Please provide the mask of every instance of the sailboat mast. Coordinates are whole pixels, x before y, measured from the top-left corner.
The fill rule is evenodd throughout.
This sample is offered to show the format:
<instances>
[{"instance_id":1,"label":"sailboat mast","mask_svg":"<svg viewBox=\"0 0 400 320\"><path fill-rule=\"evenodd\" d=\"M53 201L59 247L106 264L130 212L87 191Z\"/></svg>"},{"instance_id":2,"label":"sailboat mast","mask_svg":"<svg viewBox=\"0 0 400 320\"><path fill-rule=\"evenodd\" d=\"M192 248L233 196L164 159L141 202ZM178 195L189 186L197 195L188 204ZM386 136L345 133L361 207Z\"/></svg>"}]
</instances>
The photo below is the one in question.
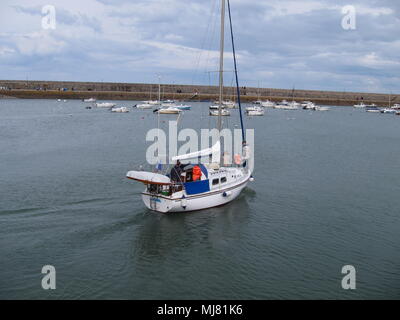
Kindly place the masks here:
<instances>
[{"instance_id":1,"label":"sailboat mast","mask_svg":"<svg viewBox=\"0 0 400 320\"><path fill-rule=\"evenodd\" d=\"M161 103L161 76L158 76L159 81L159 85L158 98L158 103Z\"/></svg>"},{"instance_id":2,"label":"sailboat mast","mask_svg":"<svg viewBox=\"0 0 400 320\"><path fill-rule=\"evenodd\" d=\"M217 128L219 132L221 131L222 127L222 116L223 94L223 83L224 79L223 79L224 57L224 45L225 23L225 0L221 0L221 25L220 46L220 58L219 79L219 98L218 119L218 123Z\"/></svg>"}]
</instances>

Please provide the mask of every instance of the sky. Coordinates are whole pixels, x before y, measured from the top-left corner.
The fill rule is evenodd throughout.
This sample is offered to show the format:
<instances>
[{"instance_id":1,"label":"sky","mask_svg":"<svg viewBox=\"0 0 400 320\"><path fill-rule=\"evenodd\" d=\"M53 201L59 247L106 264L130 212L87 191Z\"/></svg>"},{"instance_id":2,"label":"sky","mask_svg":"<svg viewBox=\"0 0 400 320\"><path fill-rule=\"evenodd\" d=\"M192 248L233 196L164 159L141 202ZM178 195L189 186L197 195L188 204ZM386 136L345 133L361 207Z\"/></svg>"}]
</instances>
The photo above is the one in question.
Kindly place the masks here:
<instances>
[{"instance_id":1,"label":"sky","mask_svg":"<svg viewBox=\"0 0 400 320\"><path fill-rule=\"evenodd\" d=\"M142 83L164 83L217 85L220 0L55 0L0 0L0 79L19 80L90 81ZM238 61L240 84L244 86L275 88L369 92L400 93L400 0L231 0L232 15ZM226 29L225 84L233 84L233 65L229 33ZM47 4L55 7L55 28L43 28L43 18L47 22L48 12L41 11ZM344 9L348 4L354 8L354 16ZM344 23L351 27L343 28Z\"/></svg>"}]
</instances>

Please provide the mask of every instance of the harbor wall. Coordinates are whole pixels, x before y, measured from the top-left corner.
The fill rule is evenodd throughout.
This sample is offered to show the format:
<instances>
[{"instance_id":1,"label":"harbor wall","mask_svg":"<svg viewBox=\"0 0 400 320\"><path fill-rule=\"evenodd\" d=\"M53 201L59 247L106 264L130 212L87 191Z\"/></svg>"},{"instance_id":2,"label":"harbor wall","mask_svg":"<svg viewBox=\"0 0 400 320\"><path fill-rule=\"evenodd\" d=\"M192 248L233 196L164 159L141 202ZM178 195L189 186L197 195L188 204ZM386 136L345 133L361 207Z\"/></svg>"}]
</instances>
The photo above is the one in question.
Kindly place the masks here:
<instances>
[{"instance_id":1,"label":"harbor wall","mask_svg":"<svg viewBox=\"0 0 400 320\"><path fill-rule=\"evenodd\" d=\"M102 100L158 100L158 84L123 83L97 82L43 81L4 80L0 80L0 98L9 97L31 99L84 99L92 97ZM389 94L371 93L325 91L309 90L294 90L294 99L297 101L310 100L316 103L330 105L353 105L361 101L367 104L374 103L381 106L387 106L390 98ZM198 101L213 100L217 99L219 91L217 86L161 84L161 93L162 99L172 99ZM258 88L252 87L241 87L241 97L245 103L259 99L269 99L275 101L288 100L292 100L293 96L293 89ZM235 94L235 88L229 87L225 87L224 92L226 99L233 99ZM391 99L392 103L400 103L400 95L392 94Z\"/></svg>"}]
</instances>

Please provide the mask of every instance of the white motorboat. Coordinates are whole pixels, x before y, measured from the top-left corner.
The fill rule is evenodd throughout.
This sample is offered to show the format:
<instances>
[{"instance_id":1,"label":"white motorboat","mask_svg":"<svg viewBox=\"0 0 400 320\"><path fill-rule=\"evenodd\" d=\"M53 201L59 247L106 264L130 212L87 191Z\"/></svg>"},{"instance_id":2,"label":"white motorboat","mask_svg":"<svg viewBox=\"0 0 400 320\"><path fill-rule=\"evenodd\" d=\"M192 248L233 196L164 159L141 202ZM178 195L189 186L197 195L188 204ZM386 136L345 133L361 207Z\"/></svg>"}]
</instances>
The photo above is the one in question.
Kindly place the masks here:
<instances>
[{"instance_id":1,"label":"white motorboat","mask_svg":"<svg viewBox=\"0 0 400 320\"><path fill-rule=\"evenodd\" d=\"M313 110L316 111L329 111L330 109L329 107L323 106L315 106Z\"/></svg>"},{"instance_id":2,"label":"white motorboat","mask_svg":"<svg viewBox=\"0 0 400 320\"><path fill-rule=\"evenodd\" d=\"M265 112L264 108L259 106L255 106L249 107L246 108L246 112L248 116L263 116Z\"/></svg>"},{"instance_id":3,"label":"white motorboat","mask_svg":"<svg viewBox=\"0 0 400 320\"><path fill-rule=\"evenodd\" d=\"M96 102L96 99L94 98L90 98L88 99L84 99L84 102L89 103Z\"/></svg>"},{"instance_id":4,"label":"white motorboat","mask_svg":"<svg viewBox=\"0 0 400 320\"><path fill-rule=\"evenodd\" d=\"M291 101L293 102L289 102L288 105L289 106L293 108L298 109L300 107L300 103L299 103L295 101Z\"/></svg>"},{"instance_id":5,"label":"white motorboat","mask_svg":"<svg viewBox=\"0 0 400 320\"><path fill-rule=\"evenodd\" d=\"M116 106L116 104L114 103L105 102L103 103L96 103L95 106L99 108L112 108Z\"/></svg>"},{"instance_id":6,"label":"white motorboat","mask_svg":"<svg viewBox=\"0 0 400 320\"><path fill-rule=\"evenodd\" d=\"M129 111L130 110L126 107L113 107L111 110L111 112L118 113L128 113Z\"/></svg>"},{"instance_id":7,"label":"white motorboat","mask_svg":"<svg viewBox=\"0 0 400 320\"><path fill-rule=\"evenodd\" d=\"M143 104L153 105L152 106L158 105L161 103L157 100L150 100L148 101L143 101Z\"/></svg>"},{"instance_id":8,"label":"white motorboat","mask_svg":"<svg viewBox=\"0 0 400 320\"><path fill-rule=\"evenodd\" d=\"M162 102L161 107L164 108L176 107L176 104L174 103L163 103Z\"/></svg>"},{"instance_id":9,"label":"white motorboat","mask_svg":"<svg viewBox=\"0 0 400 320\"><path fill-rule=\"evenodd\" d=\"M237 107L236 103L232 101L223 101L223 107L224 105L227 109L228 108L232 109Z\"/></svg>"},{"instance_id":10,"label":"white motorboat","mask_svg":"<svg viewBox=\"0 0 400 320\"><path fill-rule=\"evenodd\" d=\"M221 116L230 116L230 111L225 109L221 109ZM209 116L219 116L219 110L210 110L209 114L211 115Z\"/></svg>"},{"instance_id":11,"label":"white motorboat","mask_svg":"<svg viewBox=\"0 0 400 320\"><path fill-rule=\"evenodd\" d=\"M151 109L155 106L154 104L144 103L142 104L137 104L136 107L138 109Z\"/></svg>"},{"instance_id":12,"label":"white motorboat","mask_svg":"<svg viewBox=\"0 0 400 320\"><path fill-rule=\"evenodd\" d=\"M177 212L186 212L220 206L230 202L237 198L242 191L252 179L252 169L246 164L250 157L250 150L245 140L245 131L242 124L243 148L242 152L243 156L241 161L237 162L235 166L221 165L221 142L219 141L210 148L172 158L172 161L189 160L213 157L211 163L180 166L178 162L171 172L169 176L153 172L133 171L127 172L127 178L143 183L146 187L142 194L142 199L147 208L151 210L164 213ZM218 115L222 111L223 101L222 93L223 89L224 51L224 40L225 10L226 0L221 0L221 36L220 53L219 82L220 94ZM239 88L234 42L232 36L232 44L237 88ZM217 129L220 133L222 129L222 118L218 116ZM238 94L238 101L240 117L242 119L240 98ZM231 17L230 6L228 1L229 17ZM230 26L232 31L231 18Z\"/></svg>"},{"instance_id":13,"label":"white motorboat","mask_svg":"<svg viewBox=\"0 0 400 320\"><path fill-rule=\"evenodd\" d=\"M176 105L175 107L181 110L191 110L191 106L187 105L181 104L180 105Z\"/></svg>"},{"instance_id":14,"label":"white motorboat","mask_svg":"<svg viewBox=\"0 0 400 320\"><path fill-rule=\"evenodd\" d=\"M305 106L306 108L309 104L313 104L313 102L309 101L302 101L300 104L300 106L304 109Z\"/></svg>"},{"instance_id":15,"label":"white motorboat","mask_svg":"<svg viewBox=\"0 0 400 320\"><path fill-rule=\"evenodd\" d=\"M375 113L380 113L381 111L378 107L374 106L375 107L368 107L364 108L366 109L366 112Z\"/></svg>"},{"instance_id":16,"label":"white motorboat","mask_svg":"<svg viewBox=\"0 0 400 320\"><path fill-rule=\"evenodd\" d=\"M360 103L353 106L355 108L364 108L367 106L362 102L360 102Z\"/></svg>"},{"instance_id":17,"label":"white motorboat","mask_svg":"<svg viewBox=\"0 0 400 320\"><path fill-rule=\"evenodd\" d=\"M400 110L400 104L395 104L391 107L396 110Z\"/></svg>"},{"instance_id":18,"label":"white motorboat","mask_svg":"<svg viewBox=\"0 0 400 320\"><path fill-rule=\"evenodd\" d=\"M386 114L386 113L391 114L396 114L397 110L396 110L392 108L384 108L383 110L382 108L380 112Z\"/></svg>"},{"instance_id":19,"label":"white motorboat","mask_svg":"<svg viewBox=\"0 0 400 320\"><path fill-rule=\"evenodd\" d=\"M153 111L156 113L161 114L178 114L182 112L183 111L175 107L167 107L165 108L161 108Z\"/></svg>"},{"instance_id":20,"label":"white motorboat","mask_svg":"<svg viewBox=\"0 0 400 320\"><path fill-rule=\"evenodd\" d=\"M290 110L297 110L298 108L298 106L297 106L292 103L291 104L289 103L285 100L283 100L283 101L279 103L274 106L275 109Z\"/></svg>"},{"instance_id":21,"label":"white motorboat","mask_svg":"<svg viewBox=\"0 0 400 320\"><path fill-rule=\"evenodd\" d=\"M276 104L273 102L269 100L266 101L261 103L262 106L266 108L269 107L273 108Z\"/></svg>"},{"instance_id":22,"label":"white motorboat","mask_svg":"<svg viewBox=\"0 0 400 320\"><path fill-rule=\"evenodd\" d=\"M303 102L302 105L304 110L314 110L316 106L313 102L307 101L309 102Z\"/></svg>"}]
</instances>

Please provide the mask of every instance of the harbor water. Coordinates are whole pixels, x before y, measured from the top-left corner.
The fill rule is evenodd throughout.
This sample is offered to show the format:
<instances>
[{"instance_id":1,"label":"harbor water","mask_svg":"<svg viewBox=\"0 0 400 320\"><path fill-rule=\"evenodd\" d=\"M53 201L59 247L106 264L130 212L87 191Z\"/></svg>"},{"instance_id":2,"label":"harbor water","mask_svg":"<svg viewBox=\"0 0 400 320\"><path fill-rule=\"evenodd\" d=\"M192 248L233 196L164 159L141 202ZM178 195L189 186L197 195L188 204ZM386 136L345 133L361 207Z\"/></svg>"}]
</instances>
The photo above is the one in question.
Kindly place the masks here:
<instances>
[{"instance_id":1,"label":"harbor water","mask_svg":"<svg viewBox=\"0 0 400 320\"><path fill-rule=\"evenodd\" d=\"M158 126L157 116L150 110L131 109L135 102L118 101L116 105L130 107L130 113L115 114L101 108L85 109L85 103L78 101L4 99L0 104L0 299L400 299L400 116L367 113L362 109L347 107L332 107L329 112L291 111L267 109L264 117L245 117L246 127L255 129L255 179L235 201L225 206L191 213L166 215L149 211L142 202L140 195L144 185L125 179L126 172L145 162L146 150L150 144L144 141L148 130ZM208 116L208 103L191 103L192 109L181 116L178 127L199 129L215 126L216 119ZM56 290L43 290L41 270L47 264L56 268ZM351 264L356 270L356 290L342 289L342 267ZM177 116L160 116L160 126L164 127ZM236 126L237 116L224 118L225 125Z\"/></svg>"}]
</instances>

